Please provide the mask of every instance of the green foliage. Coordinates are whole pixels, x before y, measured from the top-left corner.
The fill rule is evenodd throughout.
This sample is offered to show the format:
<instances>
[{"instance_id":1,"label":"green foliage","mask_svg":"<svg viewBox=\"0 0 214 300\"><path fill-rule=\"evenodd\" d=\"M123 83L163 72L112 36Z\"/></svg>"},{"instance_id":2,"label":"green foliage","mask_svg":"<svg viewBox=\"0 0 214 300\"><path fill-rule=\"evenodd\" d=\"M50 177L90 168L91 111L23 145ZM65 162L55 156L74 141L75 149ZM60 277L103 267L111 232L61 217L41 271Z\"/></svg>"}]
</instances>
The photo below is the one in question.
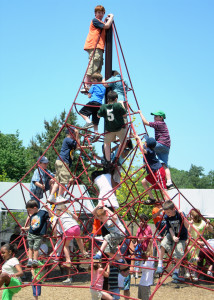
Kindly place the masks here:
<instances>
[{"instance_id":1,"label":"green foliage","mask_svg":"<svg viewBox=\"0 0 214 300\"><path fill-rule=\"evenodd\" d=\"M18 222L20 224L23 226L25 225L25 222L27 218L27 212L11 212L11 214L7 212L4 212L2 218L2 226L1 230L3 231L3 230L15 228L13 227L18 223L13 219L12 214L14 217Z\"/></svg>"},{"instance_id":2,"label":"green foliage","mask_svg":"<svg viewBox=\"0 0 214 300\"><path fill-rule=\"evenodd\" d=\"M0 174L0 182L11 182L12 181L7 175L6 171L4 170L2 170L2 174Z\"/></svg>"},{"instance_id":3,"label":"green foliage","mask_svg":"<svg viewBox=\"0 0 214 300\"><path fill-rule=\"evenodd\" d=\"M16 134L6 134L0 133L0 169L1 181L5 179L6 179L6 181L12 180L10 181L18 181L27 172L26 151L25 147L22 145L22 141L19 140L19 134L17 130Z\"/></svg>"}]
</instances>

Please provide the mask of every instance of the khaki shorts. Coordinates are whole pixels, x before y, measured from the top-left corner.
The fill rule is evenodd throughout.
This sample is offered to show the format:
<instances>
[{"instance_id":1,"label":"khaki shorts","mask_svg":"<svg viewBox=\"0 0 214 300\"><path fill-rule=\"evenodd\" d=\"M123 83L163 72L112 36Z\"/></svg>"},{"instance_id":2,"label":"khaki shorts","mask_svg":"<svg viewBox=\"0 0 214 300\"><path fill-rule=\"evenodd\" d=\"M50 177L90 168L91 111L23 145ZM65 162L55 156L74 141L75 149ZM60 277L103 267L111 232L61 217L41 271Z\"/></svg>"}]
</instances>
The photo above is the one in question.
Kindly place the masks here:
<instances>
[{"instance_id":1,"label":"khaki shorts","mask_svg":"<svg viewBox=\"0 0 214 300\"><path fill-rule=\"evenodd\" d=\"M176 245L174 250L173 257L178 258L176 259L181 259L184 255L184 253L186 245L186 241L182 240L180 240ZM161 245L167 252L171 252L175 244L172 238L170 233L168 233L164 238L161 243Z\"/></svg>"},{"instance_id":2,"label":"khaki shorts","mask_svg":"<svg viewBox=\"0 0 214 300\"><path fill-rule=\"evenodd\" d=\"M96 72L101 73L103 62L103 50L99 49L96 49L94 54L92 58L87 71L87 75L91 75ZM89 49L87 51L89 55L89 61L93 53L94 49Z\"/></svg>"},{"instance_id":3,"label":"khaki shorts","mask_svg":"<svg viewBox=\"0 0 214 300\"><path fill-rule=\"evenodd\" d=\"M60 160L56 160L55 164L56 174L55 179L60 183L64 185L68 184L69 181L71 177L71 174L70 173L65 166L65 165L66 165L69 169L69 165L65 163L65 164L64 166L64 163Z\"/></svg>"},{"instance_id":4,"label":"khaki shorts","mask_svg":"<svg viewBox=\"0 0 214 300\"><path fill-rule=\"evenodd\" d=\"M126 128L121 128L121 130L116 132L106 132L104 139L104 143L110 144L112 142L116 140L116 137L118 137L120 141L121 145L123 143L126 136L127 131Z\"/></svg>"},{"instance_id":5,"label":"khaki shorts","mask_svg":"<svg viewBox=\"0 0 214 300\"><path fill-rule=\"evenodd\" d=\"M91 288L90 287L90 291L92 298L90 299L95 300L100 300L102 297L102 292L97 290L95 290Z\"/></svg>"},{"instance_id":6,"label":"khaki shorts","mask_svg":"<svg viewBox=\"0 0 214 300\"><path fill-rule=\"evenodd\" d=\"M40 248L42 241L42 236L38 235L35 235L29 232L27 238L29 248L35 250L35 251L40 249Z\"/></svg>"},{"instance_id":7,"label":"khaki shorts","mask_svg":"<svg viewBox=\"0 0 214 300\"><path fill-rule=\"evenodd\" d=\"M151 291L150 286L145 286L139 285L138 288L138 298L144 300L149 300L150 294L151 296Z\"/></svg>"},{"instance_id":8,"label":"khaki shorts","mask_svg":"<svg viewBox=\"0 0 214 300\"><path fill-rule=\"evenodd\" d=\"M120 234L116 233L109 233L111 234L107 234L104 238L104 240L106 240L108 244L107 245L106 249L103 251L106 253L113 253L113 254L117 252L117 246L124 240L125 236L121 236Z\"/></svg>"}]
</instances>

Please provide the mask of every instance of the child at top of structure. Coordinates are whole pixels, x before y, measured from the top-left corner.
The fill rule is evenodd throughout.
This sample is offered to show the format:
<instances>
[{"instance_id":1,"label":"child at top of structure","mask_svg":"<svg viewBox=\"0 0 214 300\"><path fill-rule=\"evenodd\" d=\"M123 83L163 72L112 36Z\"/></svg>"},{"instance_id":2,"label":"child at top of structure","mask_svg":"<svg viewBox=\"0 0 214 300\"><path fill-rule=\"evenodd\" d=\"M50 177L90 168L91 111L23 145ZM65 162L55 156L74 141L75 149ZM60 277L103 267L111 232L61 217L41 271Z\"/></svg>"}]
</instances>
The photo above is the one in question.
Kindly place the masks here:
<instances>
[{"instance_id":1,"label":"child at top of structure","mask_svg":"<svg viewBox=\"0 0 214 300\"><path fill-rule=\"evenodd\" d=\"M188 236L188 232L187 230L189 227L188 221L187 221L182 212L176 211L174 204L171 200L167 200L169 201L164 202L163 207L165 214L164 218L166 221L167 234L163 239L161 243L160 255L159 256L158 266L156 271L157 275L163 273L163 258L166 250L169 254L172 249L174 249L173 257L175 255L176 264L181 260L184 255L184 253ZM180 278L178 275L181 261L177 266L173 273L172 278L177 282L182 281L183 278Z\"/></svg>"},{"instance_id":2,"label":"child at top of structure","mask_svg":"<svg viewBox=\"0 0 214 300\"><path fill-rule=\"evenodd\" d=\"M90 288L90 292L92 297L92 300L97 300L103 298L101 299L109 300L113 300L112 296L106 292L102 291L103 287L104 279L104 277L109 277L109 267L108 265L107 269L103 269L102 264L98 262L94 262L93 264L93 268L91 271L91 265L89 265L88 270L91 274L92 272L92 279Z\"/></svg>"},{"instance_id":3,"label":"child at top of structure","mask_svg":"<svg viewBox=\"0 0 214 300\"><path fill-rule=\"evenodd\" d=\"M97 72L101 73L103 62L103 54L105 46L105 30L110 28L111 25L113 21L113 14L109 14L105 20L106 22L105 24L102 20L104 16L105 12L105 8L103 6L99 5L95 7L95 18L93 18L90 24L89 32L85 42L84 49L88 52L89 56L89 62L91 58L91 61L87 70L86 76L85 79L86 83L91 81L91 75L96 72ZM93 54L94 51L94 55Z\"/></svg>"},{"instance_id":4,"label":"child at top of structure","mask_svg":"<svg viewBox=\"0 0 214 300\"><path fill-rule=\"evenodd\" d=\"M58 203L67 201L63 198L63 194L65 190L65 186L72 180L71 175L69 171L70 166L71 167L73 159L73 154L74 150L80 149L91 148L90 146L80 146L80 143L79 132L77 129L70 126L70 127L66 128L66 136L63 141L59 156L58 157L55 163L56 173L56 177L55 177L57 182L55 182L50 195L47 200L48 202L53 203L58 202ZM56 200L55 199L55 195L54 195L57 191L58 189L58 196ZM57 183L59 181L60 185Z\"/></svg>"},{"instance_id":5,"label":"child at top of structure","mask_svg":"<svg viewBox=\"0 0 214 300\"><path fill-rule=\"evenodd\" d=\"M162 111L158 111L154 113L151 113L151 115L154 115L154 122L148 122L140 111L139 110L144 125L154 128L155 132L155 138L157 142L157 143L154 149L165 170L166 174L167 184L166 182L167 189L172 189L173 187L170 171L168 167L168 159L171 143L171 141L169 133L168 128L164 120L166 117L165 113Z\"/></svg>"},{"instance_id":6,"label":"child at top of structure","mask_svg":"<svg viewBox=\"0 0 214 300\"><path fill-rule=\"evenodd\" d=\"M138 140L141 145L143 149L144 154L148 164L155 177L155 179L153 177L147 165L146 169L149 174L142 180L142 185L146 191L149 187L149 183L153 185L154 185L153 189L160 189L160 188L157 184L155 185L156 181L155 180L156 179L162 187L164 189L166 188L165 171L160 162L156 156L156 154L154 150L156 145L156 140L147 136L145 136L145 144L144 146L138 134L133 136ZM157 202L154 198L151 190L148 190L147 192L150 198L143 203L147 204L154 204Z\"/></svg>"},{"instance_id":7,"label":"child at top of structure","mask_svg":"<svg viewBox=\"0 0 214 300\"><path fill-rule=\"evenodd\" d=\"M21 228L25 231L29 231L28 234L27 239L29 247L29 254L27 266L28 267L34 266L34 267L38 266L38 259L40 246L42 242L43 237L46 233L47 229L47 222L49 218L49 214L47 211L43 210L39 210L38 204L36 200L29 200L26 205L26 208L29 215L26 222L26 226Z\"/></svg>"},{"instance_id":8,"label":"child at top of structure","mask_svg":"<svg viewBox=\"0 0 214 300\"><path fill-rule=\"evenodd\" d=\"M123 118L125 117L126 113L126 111L124 107L119 103L117 103L118 96L116 92L112 91L110 91L107 95L107 100L108 104L103 104L98 112L98 117L104 117L105 123L105 129L106 131L104 139L104 147L105 155L107 162L110 162L110 148L111 142L113 142L116 138L118 135L120 142L120 146L118 150L118 158L121 154L126 144L126 139L127 131L125 127L125 123Z\"/></svg>"},{"instance_id":9,"label":"child at top of structure","mask_svg":"<svg viewBox=\"0 0 214 300\"><path fill-rule=\"evenodd\" d=\"M5 300L12 300L13 295L21 290L21 278L19 277L23 276L23 271L18 259L14 256L17 250L16 245L10 244L4 244L1 248L1 255L5 261L3 265L2 265L0 277L0 289L2 286L9 289L3 289L2 299Z\"/></svg>"},{"instance_id":10,"label":"child at top of structure","mask_svg":"<svg viewBox=\"0 0 214 300\"><path fill-rule=\"evenodd\" d=\"M52 177L55 177L55 175L47 169L47 168L49 161L47 158L48 157L42 156L44 157L39 157L39 164L38 168L36 168L33 174L30 185L30 195L31 199L35 199L38 203L38 204L40 208L40 201L37 199L42 199L43 197L43 193L49 190L51 191L52 187L55 181L48 176L49 173ZM44 171L41 169L42 167L45 171ZM47 171L48 174L46 174Z\"/></svg>"},{"instance_id":11,"label":"child at top of structure","mask_svg":"<svg viewBox=\"0 0 214 300\"><path fill-rule=\"evenodd\" d=\"M105 95L106 89L103 85L104 84L96 84L96 82L98 83L102 82L102 75L99 73L94 73L91 78L92 80L95 84L92 84L92 85L89 91L88 96L91 100L78 112L81 116L86 122L86 123L83 128L84 129L88 129L94 126L94 130L97 136L98 129L99 119L97 116L97 113L99 109L102 104L103 99ZM92 114L92 123L89 117L91 116Z\"/></svg>"},{"instance_id":12,"label":"child at top of structure","mask_svg":"<svg viewBox=\"0 0 214 300\"><path fill-rule=\"evenodd\" d=\"M119 219L117 215L113 213L110 209L101 205L97 205L93 211L92 212L95 216L95 217L101 221L110 233L111 234L107 234L104 238L104 241L101 246L100 248L101 254L97 253L93 258L96 259L100 259L102 256L103 251L104 252L108 254L111 257L115 256L115 259L119 262L123 262L123 260L118 252L116 255L114 254L118 251L117 246L124 240L126 236L126 232L125 228Z\"/></svg>"},{"instance_id":13,"label":"child at top of structure","mask_svg":"<svg viewBox=\"0 0 214 300\"><path fill-rule=\"evenodd\" d=\"M70 240L71 240L75 237L76 240L81 252L83 256L87 256L88 253L85 251L83 242L81 238L76 238L80 236L81 232L79 224L77 223L78 219L78 216L67 209L66 205L62 204L56 206L56 215L59 217L55 219L55 224L52 225L55 230L56 228L55 226L56 222L63 233L63 236L65 240L64 246L63 250L65 255L66 261L64 265L69 268L71 265L70 252L69 248Z\"/></svg>"},{"instance_id":14,"label":"child at top of structure","mask_svg":"<svg viewBox=\"0 0 214 300\"><path fill-rule=\"evenodd\" d=\"M119 208L119 204L115 195L113 191L112 182L112 178L111 174L107 173L104 171L93 171L91 175L92 182L94 182L97 186L99 190L98 200L98 204L102 204L102 202L107 207L115 209Z\"/></svg>"}]
</instances>

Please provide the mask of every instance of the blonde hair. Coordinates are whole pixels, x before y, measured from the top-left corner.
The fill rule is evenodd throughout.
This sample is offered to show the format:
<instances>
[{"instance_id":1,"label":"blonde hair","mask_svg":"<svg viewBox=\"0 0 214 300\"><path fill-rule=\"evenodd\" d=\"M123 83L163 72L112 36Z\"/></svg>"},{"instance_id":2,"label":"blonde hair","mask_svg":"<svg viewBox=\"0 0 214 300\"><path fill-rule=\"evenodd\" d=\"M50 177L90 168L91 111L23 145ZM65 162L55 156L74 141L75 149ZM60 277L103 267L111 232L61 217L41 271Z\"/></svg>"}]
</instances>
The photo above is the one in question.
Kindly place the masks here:
<instances>
[{"instance_id":1,"label":"blonde hair","mask_svg":"<svg viewBox=\"0 0 214 300\"><path fill-rule=\"evenodd\" d=\"M68 210L66 205L64 204L59 204L57 205L56 206L56 210L62 211L64 211L62 212L67 211L65 212L71 215L73 214Z\"/></svg>"},{"instance_id":2,"label":"blonde hair","mask_svg":"<svg viewBox=\"0 0 214 300\"><path fill-rule=\"evenodd\" d=\"M200 210L196 209L198 210L195 209L192 209L190 212L190 216L192 216L194 224L195 223L200 223L202 219L201 215Z\"/></svg>"}]
</instances>

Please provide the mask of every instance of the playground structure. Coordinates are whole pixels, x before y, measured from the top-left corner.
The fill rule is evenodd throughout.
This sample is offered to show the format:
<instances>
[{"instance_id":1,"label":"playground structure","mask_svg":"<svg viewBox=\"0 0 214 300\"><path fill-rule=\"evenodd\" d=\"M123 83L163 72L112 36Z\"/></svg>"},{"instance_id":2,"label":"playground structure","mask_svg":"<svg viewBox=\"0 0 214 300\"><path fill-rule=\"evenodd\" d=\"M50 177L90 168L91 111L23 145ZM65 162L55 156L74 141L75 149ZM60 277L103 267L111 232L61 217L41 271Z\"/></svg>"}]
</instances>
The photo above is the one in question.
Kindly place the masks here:
<instances>
[{"instance_id":1,"label":"playground structure","mask_svg":"<svg viewBox=\"0 0 214 300\"><path fill-rule=\"evenodd\" d=\"M107 32L106 41L105 79L111 78L112 64L112 37L113 37L118 64L119 72L121 76L125 94L127 111L127 133L126 138L132 140L134 145L127 156L124 160L122 166L117 166L118 156L113 167L121 174L121 180L102 200L107 201L112 194L115 193L121 206L115 212L122 221L127 231L127 235L126 239L130 241L136 237L133 234L130 230L133 224L139 226L141 216L142 212L148 212L149 208L144 204L148 197L147 192L149 190L153 191L156 199L161 203L167 200L175 200L180 194L178 189L175 185L176 194L171 199L169 195L162 187L161 183L155 179L154 175L155 184L151 185L148 190L142 190L141 181L146 173L145 166L153 174L146 160L140 143L134 141L133 136L137 133L143 142L147 133L146 129L142 124L139 112L140 108L129 73L115 24L114 22L112 26ZM61 133L62 134L67 127L71 135L70 126L80 129L81 144L79 142L80 154L76 165L69 169L72 181L66 190L67 208L77 213L79 217L82 230L81 237L89 254L89 257L83 257L79 250L71 251L71 267L67 268L73 278L82 274L87 274L86 270L80 272L80 265L88 266L89 264L93 265L94 250L97 243L96 232L92 237L91 232L93 221L93 217L89 208L85 203L99 200L98 197L99 192L93 183L90 177L91 169L97 170L102 167L93 150L90 154L81 147L81 145L91 145L91 138L96 134L91 130L81 130L81 127L76 126L67 122L69 115L72 113L78 112L82 105L78 101L78 97L82 88L88 67L80 85L75 98L64 123L42 156L48 156L49 150L53 149L58 157L59 154L54 144ZM41 284L52 286L61 286L53 282L58 278L63 278L63 276L54 277L52 275L57 268L63 266L63 247L65 240L62 233L58 232L57 236L53 237L53 229L50 224L46 237L52 250L47 258L44 254L40 255L40 260L46 261L39 273L43 273L44 282ZM195 263L191 262L190 252L193 247L202 251L214 263L213 258L206 253L200 245L199 239L203 241L206 246L210 248L207 242L198 231L198 238L195 240L190 237L191 244L190 248L186 247L185 255L180 261L182 267L190 271L196 271L196 267ZM2 204L18 225L20 220L16 220L7 205L4 197L14 189L18 187L22 190L24 204L29 200L26 196L26 192L31 193L24 183L26 176L37 168L47 172L41 167L39 159L24 177L0 197ZM165 282L172 274L176 266L172 253L167 255L165 259L165 270L158 280L150 299L154 297L155 293ZM28 271L25 266L27 261L27 247L25 235L23 235L18 247L20 248L24 246L24 250L20 255L19 260L24 270ZM162 237L157 227L152 236L148 237L152 240L158 256L159 250L159 244ZM213 279L207 272L206 266L202 266L198 272L200 276L204 278L201 282L208 282ZM185 284L193 285L213 291L214 289L194 282L191 277ZM126 72L129 81L128 96L125 91L124 74ZM101 148L105 133L102 133L94 146ZM46 193L43 199L38 199L43 207L48 197ZM103 259L105 260L107 268L111 260L103 253ZM136 131L136 126L140 120L142 132ZM89 288L89 286L76 286L74 284L69 288ZM119 253L125 241L125 239L115 254ZM87 179L87 185L85 189L81 188ZM54 212L55 205L53 205L48 208ZM86 165L82 155L86 157L88 164ZM78 174L78 166L81 166L82 171ZM157 262L157 256L152 256L152 259ZM35 276L33 283L39 284ZM145 258L143 256L137 260L143 261ZM127 258L128 255L126 251L123 257ZM194 208L192 204L186 199L190 206ZM125 71L123 72L122 63L123 63ZM29 284L24 284L23 287L27 286ZM133 98L133 102L128 100ZM209 250L214 252L214 248Z\"/></svg>"}]
</instances>

